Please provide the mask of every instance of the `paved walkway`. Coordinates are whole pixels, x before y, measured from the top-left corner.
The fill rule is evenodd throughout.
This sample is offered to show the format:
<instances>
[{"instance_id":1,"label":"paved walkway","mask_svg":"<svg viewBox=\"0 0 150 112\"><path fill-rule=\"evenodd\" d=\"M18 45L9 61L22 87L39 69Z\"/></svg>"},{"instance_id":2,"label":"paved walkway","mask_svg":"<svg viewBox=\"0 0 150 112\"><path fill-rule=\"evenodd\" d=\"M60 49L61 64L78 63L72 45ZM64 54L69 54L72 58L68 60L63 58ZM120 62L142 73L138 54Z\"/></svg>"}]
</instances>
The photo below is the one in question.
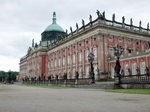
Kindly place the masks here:
<instances>
[{"instance_id":1,"label":"paved walkway","mask_svg":"<svg viewBox=\"0 0 150 112\"><path fill-rule=\"evenodd\" d=\"M150 112L150 95L141 95L129 94L111 93L96 89L51 89L43 88L27 87L16 85L4 85L0 84L0 112Z\"/></svg>"}]
</instances>

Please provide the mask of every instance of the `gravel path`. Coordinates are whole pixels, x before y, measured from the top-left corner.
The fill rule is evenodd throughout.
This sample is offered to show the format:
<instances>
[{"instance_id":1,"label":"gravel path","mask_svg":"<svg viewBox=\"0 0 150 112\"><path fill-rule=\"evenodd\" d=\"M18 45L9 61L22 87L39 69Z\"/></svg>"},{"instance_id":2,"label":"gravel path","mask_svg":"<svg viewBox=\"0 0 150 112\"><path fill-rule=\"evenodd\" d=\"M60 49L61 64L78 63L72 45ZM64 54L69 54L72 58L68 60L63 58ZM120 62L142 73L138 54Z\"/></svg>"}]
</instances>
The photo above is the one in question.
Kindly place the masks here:
<instances>
[{"instance_id":1,"label":"gravel path","mask_svg":"<svg viewBox=\"0 0 150 112\"><path fill-rule=\"evenodd\" d=\"M28 87L16 85L6 85L0 84L0 112L150 112L150 95L140 95L130 94L112 93L106 92L102 90L94 89L52 89L42 88Z\"/></svg>"}]
</instances>

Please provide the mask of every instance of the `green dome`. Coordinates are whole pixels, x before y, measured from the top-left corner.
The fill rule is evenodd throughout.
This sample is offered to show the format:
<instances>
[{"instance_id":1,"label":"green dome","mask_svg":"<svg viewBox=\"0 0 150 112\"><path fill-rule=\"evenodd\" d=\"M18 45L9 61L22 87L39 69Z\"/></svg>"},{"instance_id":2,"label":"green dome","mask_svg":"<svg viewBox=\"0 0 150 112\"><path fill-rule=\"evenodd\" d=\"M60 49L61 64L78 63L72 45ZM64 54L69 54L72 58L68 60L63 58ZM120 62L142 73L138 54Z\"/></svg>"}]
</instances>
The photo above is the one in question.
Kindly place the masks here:
<instances>
[{"instance_id":1,"label":"green dome","mask_svg":"<svg viewBox=\"0 0 150 112\"><path fill-rule=\"evenodd\" d=\"M44 31L53 31L64 32L63 28L56 23L56 13L54 11L53 16L53 23L47 27Z\"/></svg>"},{"instance_id":2,"label":"green dome","mask_svg":"<svg viewBox=\"0 0 150 112\"><path fill-rule=\"evenodd\" d=\"M55 31L64 32L63 28L60 26L56 24L52 24L48 26L45 30L46 31Z\"/></svg>"}]
</instances>

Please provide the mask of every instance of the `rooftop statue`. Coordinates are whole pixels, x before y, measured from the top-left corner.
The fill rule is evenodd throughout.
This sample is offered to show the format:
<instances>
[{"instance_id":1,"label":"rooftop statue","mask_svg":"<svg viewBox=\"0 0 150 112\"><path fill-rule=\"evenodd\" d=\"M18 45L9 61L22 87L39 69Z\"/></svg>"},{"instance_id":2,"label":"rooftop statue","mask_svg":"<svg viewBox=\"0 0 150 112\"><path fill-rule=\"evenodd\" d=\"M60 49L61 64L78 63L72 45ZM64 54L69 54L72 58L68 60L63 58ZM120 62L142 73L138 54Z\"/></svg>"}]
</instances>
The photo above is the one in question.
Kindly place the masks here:
<instances>
[{"instance_id":1,"label":"rooftop statue","mask_svg":"<svg viewBox=\"0 0 150 112\"><path fill-rule=\"evenodd\" d=\"M96 11L98 18L100 18L100 13L98 9L97 12Z\"/></svg>"},{"instance_id":2,"label":"rooftop statue","mask_svg":"<svg viewBox=\"0 0 150 112\"><path fill-rule=\"evenodd\" d=\"M125 22L125 17L123 15L122 20L123 25Z\"/></svg>"},{"instance_id":3,"label":"rooftop statue","mask_svg":"<svg viewBox=\"0 0 150 112\"><path fill-rule=\"evenodd\" d=\"M115 12L112 17L112 20L114 23L115 19Z\"/></svg>"},{"instance_id":4,"label":"rooftop statue","mask_svg":"<svg viewBox=\"0 0 150 112\"><path fill-rule=\"evenodd\" d=\"M92 16L90 14L89 17L90 22L92 22Z\"/></svg>"},{"instance_id":5,"label":"rooftop statue","mask_svg":"<svg viewBox=\"0 0 150 112\"><path fill-rule=\"evenodd\" d=\"M140 19L139 26L140 28L142 23Z\"/></svg>"},{"instance_id":6,"label":"rooftop statue","mask_svg":"<svg viewBox=\"0 0 150 112\"><path fill-rule=\"evenodd\" d=\"M149 30L149 22L147 25L147 29Z\"/></svg>"},{"instance_id":7,"label":"rooftop statue","mask_svg":"<svg viewBox=\"0 0 150 112\"><path fill-rule=\"evenodd\" d=\"M103 13L103 19L105 19L105 10Z\"/></svg>"},{"instance_id":8,"label":"rooftop statue","mask_svg":"<svg viewBox=\"0 0 150 112\"><path fill-rule=\"evenodd\" d=\"M82 21L82 26L84 27L85 24L83 18Z\"/></svg>"},{"instance_id":9,"label":"rooftop statue","mask_svg":"<svg viewBox=\"0 0 150 112\"><path fill-rule=\"evenodd\" d=\"M76 27L78 31L78 23L76 23Z\"/></svg>"},{"instance_id":10,"label":"rooftop statue","mask_svg":"<svg viewBox=\"0 0 150 112\"><path fill-rule=\"evenodd\" d=\"M133 24L132 17L130 20L130 24L132 27Z\"/></svg>"},{"instance_id":11,"label":"rooftop statue","mask_svg":"<svg viewBox=\"0 0 150 112\"><path fill-rule=\"evenodd\" d=\"M71 25L70 28L71 34L73 32L72 29Z\"/></svg>"},{"instance_id":12,"label":"rooftop statue","mask_svg":"<svg viewBox=\"0 0 150 112\"><path fill-rule=\"evenodd\" d=\"M66 34L68 34L68 30L66 28Z\"/></svg>"}]
</instances>

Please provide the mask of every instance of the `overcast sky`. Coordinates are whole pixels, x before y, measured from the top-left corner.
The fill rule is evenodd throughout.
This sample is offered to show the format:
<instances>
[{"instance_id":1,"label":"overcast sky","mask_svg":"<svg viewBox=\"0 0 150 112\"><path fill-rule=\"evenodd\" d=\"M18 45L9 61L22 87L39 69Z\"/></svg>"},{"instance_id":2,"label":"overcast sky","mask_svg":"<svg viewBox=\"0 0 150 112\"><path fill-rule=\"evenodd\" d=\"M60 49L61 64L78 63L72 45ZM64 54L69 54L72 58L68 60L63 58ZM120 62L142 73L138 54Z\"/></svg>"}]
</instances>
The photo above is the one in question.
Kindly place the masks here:
<instances>
[{"instance_id":1,"label":"overcast sky","mask_svg":"<svg viewBox=\"0 0 150 112\"><path fill-rule=\"evenodd\" d=\"M56 11L57 22L64 30L68 29L69 30L71 25L74 31L76 22L81 26L81 20L84 19L87 24L89 21L89 14L91 14L94 20L97 17L96 10L98 10L102 13L104 10L107 19L111 19L114 12L116 16L116 20L121 22L122 16L125 16L125 23L129 23L131 17L133 20L133 24L138 26L141 19L142 23L142 26L146 28L149 21L150 23L150 0L0 0L0 47L1 45L0 52L0 70L8 71L9 70L15 71L19 71L19 62L20 58L24 56L27 52L28 48L31 44L32 39L36 39L35 40L38 44L41 38L41 34L47 26L52 23L52 15L53 11Z\"/></svg>"}]
</instances>

